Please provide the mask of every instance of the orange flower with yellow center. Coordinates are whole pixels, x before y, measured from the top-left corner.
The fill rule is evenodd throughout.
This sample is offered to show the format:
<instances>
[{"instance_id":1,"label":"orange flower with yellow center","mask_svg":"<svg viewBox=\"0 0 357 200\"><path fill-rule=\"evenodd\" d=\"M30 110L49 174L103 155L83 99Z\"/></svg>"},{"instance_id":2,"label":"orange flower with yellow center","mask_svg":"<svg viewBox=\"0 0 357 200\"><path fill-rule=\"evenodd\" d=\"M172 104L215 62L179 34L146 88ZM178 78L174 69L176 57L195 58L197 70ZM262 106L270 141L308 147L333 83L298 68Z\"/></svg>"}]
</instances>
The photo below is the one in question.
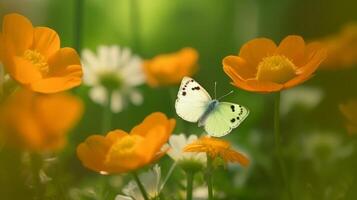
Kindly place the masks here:
<instances>
[{"instance_id":1,"label":"orange flower with yellow center","mask_svg":"<svg viewBox=\"0 0 357 200\"><path fill-rule=\"evenodd\" d=\"M73 48L60 48L60 40L58 34L52 29L45 27L34 27L30 21L22 15L16 14L9 14L4 17L2 32L0 35L0 54L5 68L12 78L29 89L37 92L46 93L54 93L70 89L76 86L80 85L82 77L82 70L79 56Z\"/></svg>"},{"instance_id":2,"label":"orange flower with yellow center","mask_svg":"<svg viewBox=\"0 0 357 200\"><path fill-rule=\"evenodd\" d=\"M195 49L191 48L184 48L179 51L174 53L169 54L165 54L159 55L150 60L144 61L144 70L146 74L147 78L147 82L150 86L155 87L162 86L166 86L180 83L183 77L188 76L192 76L197 69L198 53Z\"/></svg>"},{"instance_id":3,"label":"orange flower with yellow center","mask_svg":"<svg viewBox=\"0 0 357 200\"><path fill-rule=\"evenodd\" d=\"M0 133L2 133L5 139L6 144L26 150L38 152L59 150L66 144L66 136L68 132L78 121L82 115L83 105L81 101L74 96L67 94L42 95L26 89L20 89L10 96L8 98L0 108Z\"/></svg>"},{"instance_id":4,"label":"orange flower with yellow center","mask_svg":"<svg viewBox=\"0 0 357 200\"><path fill-rule=\"evenodd\" d=\"M244 166L248 166L249 162L249 160L246 156L239 152L232 149L231 144L228 142L221 139L206 136L200 138L194 142L186 146L184 149L185 152L198 152L196 153L204 152L208 154L213 160L217 157L223 158L222 159L226 162L238 163Z\"/></svg>"},{"instance_id":5,"label":"orange flower with yellow center","mask_svg":"<svg viewBox=\"0 0 357 200\"><path fill-rule=\"evenodd\" d=\"M348 102L339 106L340 110L346 119L346 125L348 133L352 135L353 134L357 134L357 100L352 100Z\"/></svg>"},{"instance_id":6,"label":"orange flower with yellow center","mask_svg":"<svg viewBox=\"0 0 357 200\"><path fill-rule=\"evenodd\" d=\"M120 173L124 173L138 169L155 161L166 153L160 149L167 142L175 126L175 119L169 119L162 113L156 112L145 118L143 122L132 129L129 134L122 130L116 130L109 132L106 136L96 135L91 136L78 146L77 151L78 156L84 166L90 169L103 174Z\"/></svg>"},{"instance_id":7,"label":"orange flower with yellow center","mask_svg":"<svg viewBox=\"0 0 357 200\"><path fill-rule=\"evenodd\" d=\"M309 79L316 70L320 64L325 59L326 55L325 50L321 48L319 44L313 43L306 45L302 37L298 36L288 36L277 46L271 39L262 38L254 39L244 44L240 51L239 56L228 56L223 59L223 68L225 72L232 80L232 84L237 87L249 91L266 93L269 92L274 92L293 87L300 84Z\"/></svg>"}]
</instances>

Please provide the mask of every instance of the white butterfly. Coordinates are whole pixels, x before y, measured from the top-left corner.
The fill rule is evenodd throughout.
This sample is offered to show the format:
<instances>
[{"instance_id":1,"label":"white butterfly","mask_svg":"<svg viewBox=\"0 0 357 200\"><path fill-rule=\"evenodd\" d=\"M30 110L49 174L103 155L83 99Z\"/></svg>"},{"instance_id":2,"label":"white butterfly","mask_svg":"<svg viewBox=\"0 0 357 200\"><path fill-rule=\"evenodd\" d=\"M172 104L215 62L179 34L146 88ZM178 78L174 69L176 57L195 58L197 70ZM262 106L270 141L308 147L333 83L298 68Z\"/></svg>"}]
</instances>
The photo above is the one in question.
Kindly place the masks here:
<instances>
[{"instance_id":1,"label":"white butterfly","mask_svg":"<svg viewBox=\"0 0 357 200\"><path fill-rule=\"evenodd\" d=\"M240 105L232 103L226 102L220 102L216 99L212 99L206 90L200 85L196 81L189 77L184 77L182 81L178 92L176 101L175 105L176 113L183 119L190 122L198 122L198 126L204 126L205 131L211 136L217 137L221 137L231 132L234 128L238 127L241 122L247 117L249 113L248 109Z\"/></svg>"}]
</instances>

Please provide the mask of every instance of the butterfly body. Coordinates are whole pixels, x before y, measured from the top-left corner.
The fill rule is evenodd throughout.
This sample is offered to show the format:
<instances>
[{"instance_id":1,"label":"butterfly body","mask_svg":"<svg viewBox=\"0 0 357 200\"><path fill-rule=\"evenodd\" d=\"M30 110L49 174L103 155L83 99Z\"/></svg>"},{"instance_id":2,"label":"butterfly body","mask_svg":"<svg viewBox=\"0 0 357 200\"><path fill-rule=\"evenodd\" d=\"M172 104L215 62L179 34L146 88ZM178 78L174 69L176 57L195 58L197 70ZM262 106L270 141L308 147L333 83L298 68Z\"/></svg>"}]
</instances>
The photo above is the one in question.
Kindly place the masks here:
<instances>
[{"instance_id":1,"label":"butterfly body","mask_svg":"<svg viewBox=\"0 0 357 200\"><path fill-rule=\"evenodd\" d=\"M220 102L216 99L212 99L208 93L203 87L190 77L184 77L181 84L177 97L175 105L176 113L183 119L190 122L198 122L198 126L203 126L205 131L211 136L221 137L231 132L233 128L238 127L241 122L247 117L249 113L248 109L240 105L228 102Z\"/></svg>"},{"instance_id":2,"label":"butterfly body","mask_svg":"<svg viewBox=\"0 0 357 200\"><path fill-rule=\"evenodd\" d=\"M215 99L213 100L211 100L208 104L207 108L206 109L202 115L199 119L198 121L198 125L199 127L204 126L205 122L208 117L215 109L219 103L219 101Z\"/></svg>"}]
</instances>

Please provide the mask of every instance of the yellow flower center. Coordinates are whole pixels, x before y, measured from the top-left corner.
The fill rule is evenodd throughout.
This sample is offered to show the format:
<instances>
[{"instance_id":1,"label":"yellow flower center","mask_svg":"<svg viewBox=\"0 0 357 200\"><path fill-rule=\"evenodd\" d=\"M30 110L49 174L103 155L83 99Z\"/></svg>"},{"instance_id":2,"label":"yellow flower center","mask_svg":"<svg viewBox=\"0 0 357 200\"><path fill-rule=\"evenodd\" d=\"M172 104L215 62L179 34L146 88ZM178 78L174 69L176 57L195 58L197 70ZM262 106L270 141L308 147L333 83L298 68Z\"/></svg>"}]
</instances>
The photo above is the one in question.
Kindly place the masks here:
<instances>
[{"instance_id":1,"label":"yellow flower center","mask_svg":"<svg viewBox=\"0 0 357 200\"><path fill-rule=\"evenodd\" d=\"M117 141L112 147L109 154L110 155L114 157L118 157L128 155L134 151L136 147L136 144L143 140L143 137L142 137L138 135L130 135L126 136Z\"/></svg>"},{"instance_id":2,"label":"yellow flower center","mask_svg":"<svg viewBox=\"0 0 357 200\"><path fill-rule=\"evenodd\" d=\"M49 69L49 67L46 59L41 53L36 50L32 50L28 49L24 51L23 58L30 62L34 65L44 74L48 73Z\"/></svg>"},{"instance_id":3,"label":"yellow flower center","mask_svg":"<svg viewBox=\"0 0 357 200\"><path fill-rule=\"evenodd\" d=\"M270 56L263 58L263 60L259 63L257 72L256 79L262 81L268 81L278 83L283 83L291 79L296 75L295 70L296 72L296 67L293 62L288 59L287 57L279 55L273 55L275 56Z\"/></svg>"}]
</instances>

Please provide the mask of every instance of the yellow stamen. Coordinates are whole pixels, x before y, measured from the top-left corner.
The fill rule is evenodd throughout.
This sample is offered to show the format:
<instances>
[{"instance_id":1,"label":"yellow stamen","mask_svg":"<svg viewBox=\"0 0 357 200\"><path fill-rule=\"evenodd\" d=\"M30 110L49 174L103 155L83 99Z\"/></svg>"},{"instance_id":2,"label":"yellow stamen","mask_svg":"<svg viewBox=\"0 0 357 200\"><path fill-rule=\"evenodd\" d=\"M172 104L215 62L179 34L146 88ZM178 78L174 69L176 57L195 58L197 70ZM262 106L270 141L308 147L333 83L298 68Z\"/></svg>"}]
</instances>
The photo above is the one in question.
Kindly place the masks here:
<instances>
[{"instance_id":1,"label":"yellow stamen","mask_svg":"<svg viewBox=\"0 0 357 200\"><path fill-rule=\"evenodd\" d=\"M143 137L142 137L138 135L128 135L119 140L111 147L110 152L112 152L107 155L116 155L113 157L118 157L127 155L131 153L135 150L135 145L139 143L139 142L143 140ZM114 158L110 158L108 159L112 159Z\"/></svg>"},{"instance_id":2,"label":"yellow stamen","mask_svg":"<svg viewBox=\"0 0 357 200\"><path fill-rule=\"evenodd\" d=\"M44 74L48 73L49 69L49 67L46 59L41 53L36 50L32 50L28 49L24 51L23 57L24 58L30 62L34 65Z\"/></svg>"},{"instance_id":3,"label":"yellow stamen","mask_svg":"<svg viewBox=\"0 0 357 200\"><path fill-rule=\"evenodd\" d=\"M291 79L295 76L296 76L296 67L293 62L288 59L287 57L279 55L273 55L275 56L270 56L263 58L263 60L259 63L257 72L256 79L262 81L269 81L279 83L283 83Z\"/></svg>"}]
</instances>

